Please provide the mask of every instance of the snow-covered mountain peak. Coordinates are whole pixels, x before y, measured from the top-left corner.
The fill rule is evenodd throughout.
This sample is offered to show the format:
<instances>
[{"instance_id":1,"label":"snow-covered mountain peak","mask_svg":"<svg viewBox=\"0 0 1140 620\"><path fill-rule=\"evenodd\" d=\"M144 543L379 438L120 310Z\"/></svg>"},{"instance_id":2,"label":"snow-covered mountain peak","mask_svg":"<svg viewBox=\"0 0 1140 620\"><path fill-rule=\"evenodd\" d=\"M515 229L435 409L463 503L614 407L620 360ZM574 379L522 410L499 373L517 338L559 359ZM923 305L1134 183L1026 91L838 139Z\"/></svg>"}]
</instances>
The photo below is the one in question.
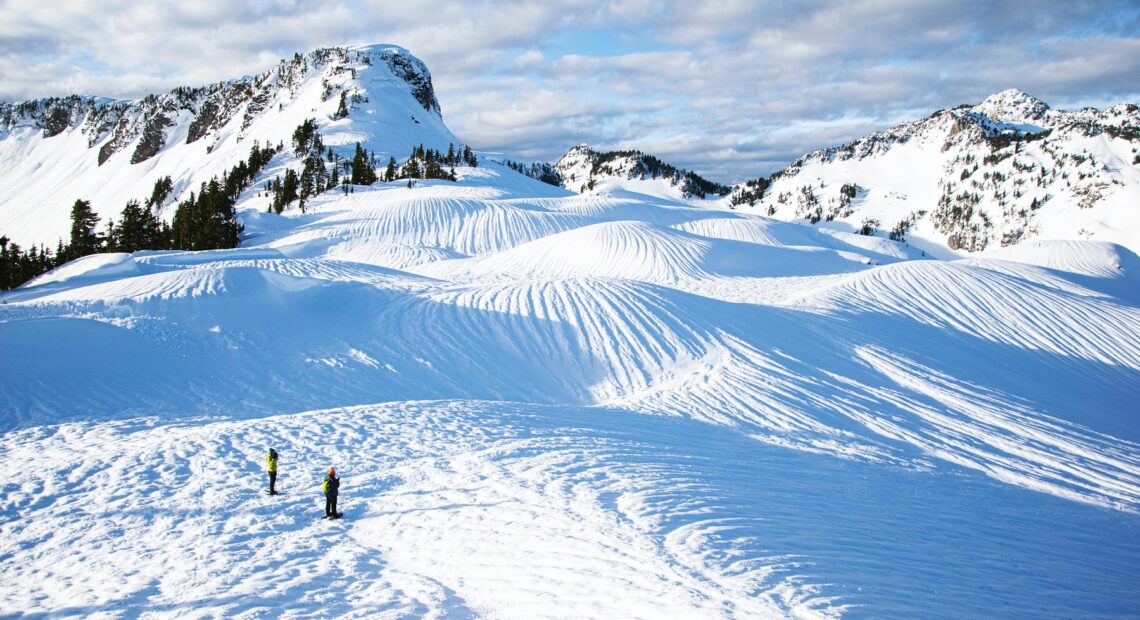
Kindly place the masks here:
<instances>
[{"instance_id":1,"label":"snow-covered mountain peak","mask_svg":"<svg viewBox=\"0 0 1140 620\"><path fill-rule=\"evenodd\" d=\"M1140 199L1140 106L1124 103L1102 111L1090 108L1072 111L1057 110L1021 91L1012 88L989 97L980 104L939 111L924 119L902 124L841 146L813 151L777 174L736 186L729 204L744 205L775 217L910 242L935 255L947 257L1014 245L1026 240L1094 240L1120 244L1134 251L1140 250L1140 215L1134 207Z\"/></svg>"},{"instance_id":2,"label":"snow-covered mountain peak","mask_svg":"<svg viewBox=\"0 0 1140 620\"><path fill-rule=\"evenodd\" d=\"M1040 122L1051 108L1046 103L1018 89L1008 89L987 97L982 103L972 108L976 112L982 114L995 121L1014 123Z\"/></svg>"},{"instance_id":3,"label":"snow-covered mountain peak","mask_svg":"<svg viewBox=\"0 0 1140 620\"><path fill-rule=\"evenodd\" d=\"M565 187L579 191L581 187L589 178L593 159L595 152L584 142L569 149L554 165L555 169L559 174Z\"/></svg>"},{"instance_id":4,"label":"snow-covered mountain peak","mask_svg":"<svg viewBox=\"0 0 1140 620\"><path fill-rule=\"evenodd\" d=\"M425 64L406 49L396 45L380 44L349 46L346 51L358 53L361 57L383 62L392 74L407 83L413 95L427 111L434 114L442 120L442 112L433 88L430 72Z\"/></svg>"},{"instance_id":5,"label":"snow-covered mountain peak","mask_svg":"<svg viewBox=\"0 0 1140 620\"><path fill-rule=\"evenodd\" d=\"M0 103L0 179L16 190L0 196L0 232L23 243L54 243L67 235L69 209L76 199L87 199L104 222L117 215L129 199L144 199L158 179L169 176L174 181L170 201L182 199L212 177L218 177L248 156L251 146L289 144L297 127L311 120L336 155L351 158L356 143L381 160L393 157L402 160L418 145L446 152L450 143L460 142L444 124L429 72L423 62L399 46L379 45L322 48L281 60L276 66L254 76L198 87L181 87L134 101L113 101L87 96L42 99L13 104ZM279 165L289 165L290 154L283 149Z\"/></svg>"},{"instance_id":6,"label":"snow-covered mountain peak","mask_svg":"<svg viewBox=\"0 0 1140 620\"><path fill-rule=\"evenodd\" d=\"M728 193L729 188L703 178L691 171L674 167L653 156L634 150L602 152L596 151L586 144L573 146L553 167L560 177L563 187L578 192L620 189L683 200L720 196Z\"/></svg>"}]
</instances>

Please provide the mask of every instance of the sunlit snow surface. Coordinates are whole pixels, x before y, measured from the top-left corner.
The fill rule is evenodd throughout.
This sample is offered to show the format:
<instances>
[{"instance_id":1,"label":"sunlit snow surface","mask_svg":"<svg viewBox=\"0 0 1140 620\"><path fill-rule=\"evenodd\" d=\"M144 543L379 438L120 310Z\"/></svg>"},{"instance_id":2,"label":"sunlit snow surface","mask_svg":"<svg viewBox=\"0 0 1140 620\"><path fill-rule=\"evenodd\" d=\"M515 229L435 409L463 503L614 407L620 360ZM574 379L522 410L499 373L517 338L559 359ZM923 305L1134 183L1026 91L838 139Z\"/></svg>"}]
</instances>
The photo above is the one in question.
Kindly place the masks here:
<instances>
[{"instance_id":1,"label":"sunlit snow surface","mask_svg":"<svg viewBox=\"0 0 1140 620\"><path fill-rule=\"evenodd\" d=\"M93 256L78 260L4 296L0 311L0 518L0 614L415 617L1059 617L1140 614L1140 259L1121 246L1076 242L1035 243L989 259L932 262L906 246L616 190L572 195L489 165L460 171L462 182L382 185L319 198L304 216L266 215L264 198L246 198L248 241L237 251ZM323 521L319 479L331 464L343 475L342 521ZM280 497L266 497L263 454L269 445L281 452Z\"/></svg>"}]
</instances>

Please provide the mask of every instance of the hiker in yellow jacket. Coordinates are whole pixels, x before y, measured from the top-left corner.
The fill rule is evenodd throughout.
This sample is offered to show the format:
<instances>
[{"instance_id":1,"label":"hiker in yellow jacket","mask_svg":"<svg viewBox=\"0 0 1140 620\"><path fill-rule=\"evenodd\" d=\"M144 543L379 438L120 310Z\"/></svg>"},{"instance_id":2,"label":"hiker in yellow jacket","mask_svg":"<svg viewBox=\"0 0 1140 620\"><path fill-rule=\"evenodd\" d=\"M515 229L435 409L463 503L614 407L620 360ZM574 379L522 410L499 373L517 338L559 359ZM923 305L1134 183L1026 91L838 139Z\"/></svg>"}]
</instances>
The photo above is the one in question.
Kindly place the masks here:
<instances>
[{"instance_id":1,"label":"hiker in yellow jacket","mask_svg":"<svg viewBox=\"0 0 1140 620\"><path fill-rule=\"evenodd\" d=\"M268 495L276 495L275 484L277 473L278 455L274 448L269 448L266 458L268 465L269 487Z\"/></svg>"}]
</instances>

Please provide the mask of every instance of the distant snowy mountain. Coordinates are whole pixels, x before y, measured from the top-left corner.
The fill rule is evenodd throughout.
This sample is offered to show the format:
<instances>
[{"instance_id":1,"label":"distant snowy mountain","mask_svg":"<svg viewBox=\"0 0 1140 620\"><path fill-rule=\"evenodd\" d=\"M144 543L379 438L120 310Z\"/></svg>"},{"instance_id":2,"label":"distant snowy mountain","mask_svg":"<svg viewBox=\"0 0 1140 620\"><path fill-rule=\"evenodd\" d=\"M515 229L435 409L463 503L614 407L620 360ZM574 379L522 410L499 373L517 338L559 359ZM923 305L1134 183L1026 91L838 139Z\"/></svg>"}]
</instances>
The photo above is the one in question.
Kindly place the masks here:
<instances>
[{"instance_id":1,"label":"distant snowy mountain","mask_svg":"<svg viewBox=\"0 0 1140 620\"><path fill-rule=\"evenodd\" d=\"M553 167L561 180L563 186L573 191L584 192L599 189L620 187L681 198L711 198L729 194L730 188L705 179L694 172L672 166L651 155L635 151L599 152L582 143L570 149Z\"/></svg>"},{"instance_id":2,"label":"distant snowy mountain","mask_svg":"<svg viewBox=\"0 0 1140 620\"><path fill-rule=\"evenodd\" d=\"M492 159L526 176L579 193L624 190L676 200L716 199L728 194L732 188L708 180L691 171L677 168L653 156L637 151L597 151L584 143L572 148L554 165L544 162L520 162L505 156L493 156Z\"/></svg>"},{"instance_id":3,"label":"distant snowy mountain","mask_svg":"<svg viewBox=\"0 0 1140 620\"><path fill-rule=\"evenodd\" d=\"M1103 110L1060 111L1022 92L1010 89L987 98L982 104L937 112L926 119L897 126L840 147L816 150L774 175L734 187L731 204L788 221L802 221L907 240L939 255L964 254L1013 245L1030 239L1087 239L1119 243L1137 252L1140 246L1140 106L1125 103Z\"/></svg>"},{"instance_id":4,"label":"distant snowy mountain","mask_svg":"<svg viewBox=\"0 0 1140 620\"><path fill-rule=\"evenodd\" d=\"M168 206L247 157L252 144L289 144L293 130L307 119L314 119L326 145L350 159L356 142L385 162L391 156L403 161L418 144L442 151L458 141L444 124L428 68L404 49L388 45L322 49L283 60L274 68L252 77L196 88L178 88L166 94L148 96L138 101L113 101L91 97L50 98L14 104L0 103L0 182L10 189L0 196L0 232L23 244L42 243L54 248L58 239L67 237L71 204L77 199L89 200L104 222L117 216L128 200L145 198L156 180L170 175L174 186ZM298 163L285 152L275 163L278 170Z\"/></svg>"}]
</instances>

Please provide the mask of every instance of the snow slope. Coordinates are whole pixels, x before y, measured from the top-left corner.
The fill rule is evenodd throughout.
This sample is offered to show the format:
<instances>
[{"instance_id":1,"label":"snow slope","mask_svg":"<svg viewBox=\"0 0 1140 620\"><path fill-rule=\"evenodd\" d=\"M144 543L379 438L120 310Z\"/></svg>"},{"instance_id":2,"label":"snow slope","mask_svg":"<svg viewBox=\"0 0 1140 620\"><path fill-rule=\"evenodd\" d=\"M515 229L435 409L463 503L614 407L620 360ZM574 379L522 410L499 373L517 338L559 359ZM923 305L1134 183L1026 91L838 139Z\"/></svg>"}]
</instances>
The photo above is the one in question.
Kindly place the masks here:
<instances>
[{"instance_id":1,"label":"snow slope","mask_svg":"<svg viewBox=\"0 0 1140 620\"><path fill-rule=\"evenodd\" d=\"M907 246L626 192L575 195L492 165L460 169L460 182L393 183L315 198L306 214L268 215L254 198L244 213L250 238L242 249L199 253L153 252L86 257L5 295L0 306L2 515L2 614L127 615L450 617L905 617L1131 615L1140 611L1134 579L1140 558L1140 449L1135 404L1140 393L1140 321L1137 257L1121 246L1080 242L1026 245L992 260L924 261ZM345 521L320 521L318 481L330 464L343 474ZM263 496L262 452L271 444L282 453L281 497Z\"/></svg>"}]
</instances>

